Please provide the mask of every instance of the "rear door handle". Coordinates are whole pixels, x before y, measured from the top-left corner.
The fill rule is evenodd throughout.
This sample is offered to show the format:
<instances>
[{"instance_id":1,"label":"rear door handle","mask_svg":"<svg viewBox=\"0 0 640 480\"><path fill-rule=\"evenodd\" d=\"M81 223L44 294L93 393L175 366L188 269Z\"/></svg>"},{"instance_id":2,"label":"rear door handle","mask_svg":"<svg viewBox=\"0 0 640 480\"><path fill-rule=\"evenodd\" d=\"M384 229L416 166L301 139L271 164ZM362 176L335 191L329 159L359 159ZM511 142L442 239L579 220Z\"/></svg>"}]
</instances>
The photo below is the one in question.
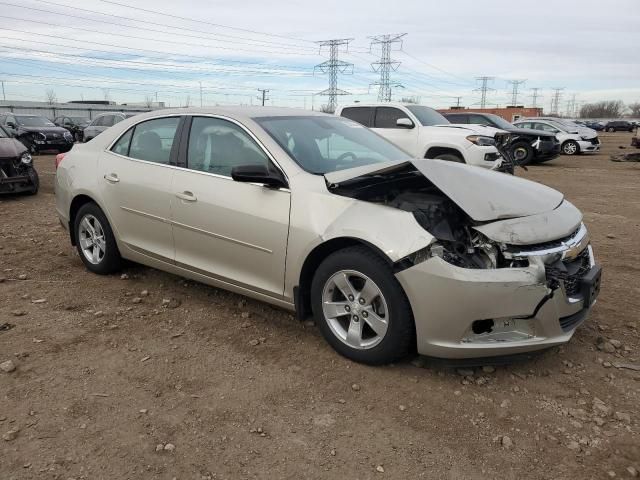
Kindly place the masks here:
<instances>
[{"instance_id":1,"label":"rear door handle","mask_svg":"<svg viewBox=\"0 0 640 480\"><path fill-rule=\"evenodd\" d=\"M196 202L197 198L192 192L188 191L182 191L184 192L179 192L175 194L177 198L178 198L185 201L192 202Z\"/></svg>"},{"instance_id":2,"label":"rear door handle","mask_svg":"<svg viewBox=\"0 0 640 480\"><path fill-rule=\"evenodd\" d=\"M104 177L105 180L110 183L117 183L120 181L117 174L113 173L109 174L105 174Z\"/></svg>"}]
</instances>

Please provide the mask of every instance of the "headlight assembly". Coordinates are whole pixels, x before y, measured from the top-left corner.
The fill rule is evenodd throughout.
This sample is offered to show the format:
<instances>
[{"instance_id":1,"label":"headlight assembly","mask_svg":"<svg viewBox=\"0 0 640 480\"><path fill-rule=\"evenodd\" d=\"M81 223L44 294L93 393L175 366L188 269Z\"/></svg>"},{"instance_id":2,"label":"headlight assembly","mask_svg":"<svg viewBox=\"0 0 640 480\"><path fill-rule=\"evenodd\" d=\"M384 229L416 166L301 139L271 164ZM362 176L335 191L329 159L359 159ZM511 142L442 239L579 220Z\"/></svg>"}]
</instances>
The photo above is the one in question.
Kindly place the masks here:
<instances>
[{"instance_id":1,"label":"headlight assembly","mask_svg":"<svg viewBox=\"0 0 640 480\"><path fill-rule=\"evenodd\" d=\"M63 133L63 135L65 139L72 141L73 139L73 137L71 133L67 131Z\"/></svg>"},{"instance_id":2,"label":"headlight assembly","mask_svg":"<svg viewBox=\"0 0 640 480\"><path fill-rule=\"evenodd\" d=\"M467 140L476 145L481 146L496 146L495 139L492 137L480 135L471 135L466 137Z\"/></svg>"}]
</instances>

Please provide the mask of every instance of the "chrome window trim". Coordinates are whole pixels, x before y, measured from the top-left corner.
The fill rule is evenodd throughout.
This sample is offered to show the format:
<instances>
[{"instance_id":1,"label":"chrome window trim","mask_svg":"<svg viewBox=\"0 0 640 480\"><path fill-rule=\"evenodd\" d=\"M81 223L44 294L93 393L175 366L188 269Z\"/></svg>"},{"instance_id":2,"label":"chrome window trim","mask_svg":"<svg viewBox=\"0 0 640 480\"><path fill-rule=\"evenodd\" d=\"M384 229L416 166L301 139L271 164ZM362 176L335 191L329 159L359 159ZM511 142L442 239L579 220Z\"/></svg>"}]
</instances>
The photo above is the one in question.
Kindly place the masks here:
<instances>
[{"instance_id":1,"label":"chrome window trim","mask_svg":"<svg viewBox=\"0 0 640 480\"><path fill-rule=\"evenodd\" d=\"M227 116L215 114L197 113L173 113L144 118L133 124L113 140L105 149L106 153L112 154L124 159L141 162L153 165L159 165L211 176L222 179L233 181L232 177L188 168L175 165L170 165L148 161L122 155L112 151L113 146L128 132L139 124L147 121L173 117L206 117L229 121L242 129L254 141L267 157L282 174L286 180L288 185L290 184L289 178L285 171L269 150L257 136L246 126L237 120ZM290 192L290 188L279 188L278 191L286 191ZM264 186L264 184L256 183L251 184Z\"/></svg>"}]
</instances>

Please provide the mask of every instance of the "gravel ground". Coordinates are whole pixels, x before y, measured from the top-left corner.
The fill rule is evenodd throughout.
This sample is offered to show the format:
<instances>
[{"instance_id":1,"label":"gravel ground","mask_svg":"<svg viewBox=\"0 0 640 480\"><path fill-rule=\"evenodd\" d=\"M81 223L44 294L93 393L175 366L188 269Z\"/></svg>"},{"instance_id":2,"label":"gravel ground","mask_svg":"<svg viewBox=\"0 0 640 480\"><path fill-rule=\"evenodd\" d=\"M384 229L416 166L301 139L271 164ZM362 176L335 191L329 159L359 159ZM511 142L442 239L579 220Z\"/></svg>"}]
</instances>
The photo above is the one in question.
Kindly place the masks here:
<instances>
[{"instance_id":1,"label":"gravel ground","mask_svg":"<svg viewBox=\"0 0 640 480\"><path fill-rule=\"evenodd\" d=\"M357 364L337 356L325 343L314 326L299 323L289 314L261 303L141 266L130 266L123 275L103 277L87 273L54 214L53 155L36 158L44 187L36 197L6 197L0 200L0 324L11 324L0 333L0 479L168 479L185 480L256 478L531 479L569 479L632 478L640 469L640 372L620 365L640 366L640 246L638 239L640 216L640 164L609 162L608 155L629 144L630 134L602 134L604 154L561 158L517 174L558 188L584 212L598 260L604 265L604 285L593 315L566 346L511 365L470 369L443 365L421 358L377 369Z\"/></svg>"}]
</instances>

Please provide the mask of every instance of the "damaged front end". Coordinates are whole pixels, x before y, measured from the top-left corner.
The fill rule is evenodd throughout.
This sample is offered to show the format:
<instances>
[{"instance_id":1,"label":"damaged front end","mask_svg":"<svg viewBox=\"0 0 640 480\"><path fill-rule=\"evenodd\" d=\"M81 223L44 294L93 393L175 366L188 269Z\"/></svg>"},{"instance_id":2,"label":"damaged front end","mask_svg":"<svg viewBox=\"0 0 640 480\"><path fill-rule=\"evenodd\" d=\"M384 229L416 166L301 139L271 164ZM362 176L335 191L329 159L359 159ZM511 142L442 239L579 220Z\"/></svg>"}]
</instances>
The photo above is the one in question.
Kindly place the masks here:
<instances>
[{"instance_id":1,"label":"damaged front end","mask_svg":"<svg viewBox=\"0 0 640 480\"><path fill-rule=\"evenodd\" d=\"M0 156L0 193L37 193L39 181L35 169L33 168L31 155L26 150L18 155L13 155L9 157L4 157ZM0 146L0 154L2 149Z\"/></svg>"},{"instance_id":2,"label":"damaged front end","mask_svg":"<svg viewBox=\"0 0 640 480\"><path fill-rule=\"evenodd\" d=\"M599 292L601 268L596 265L580 212L555 191L541 185L508 176L444 162L419 160L395 165L349 178L327 177L328 189L336 194L410 212L420 226L434 237L429 245L394 262L396 277L405 290L414 314L419 353L444 358L483 357L518 353L545 348L568 341L576 328L586 317Z\"/></svg>"}]
</instances>

